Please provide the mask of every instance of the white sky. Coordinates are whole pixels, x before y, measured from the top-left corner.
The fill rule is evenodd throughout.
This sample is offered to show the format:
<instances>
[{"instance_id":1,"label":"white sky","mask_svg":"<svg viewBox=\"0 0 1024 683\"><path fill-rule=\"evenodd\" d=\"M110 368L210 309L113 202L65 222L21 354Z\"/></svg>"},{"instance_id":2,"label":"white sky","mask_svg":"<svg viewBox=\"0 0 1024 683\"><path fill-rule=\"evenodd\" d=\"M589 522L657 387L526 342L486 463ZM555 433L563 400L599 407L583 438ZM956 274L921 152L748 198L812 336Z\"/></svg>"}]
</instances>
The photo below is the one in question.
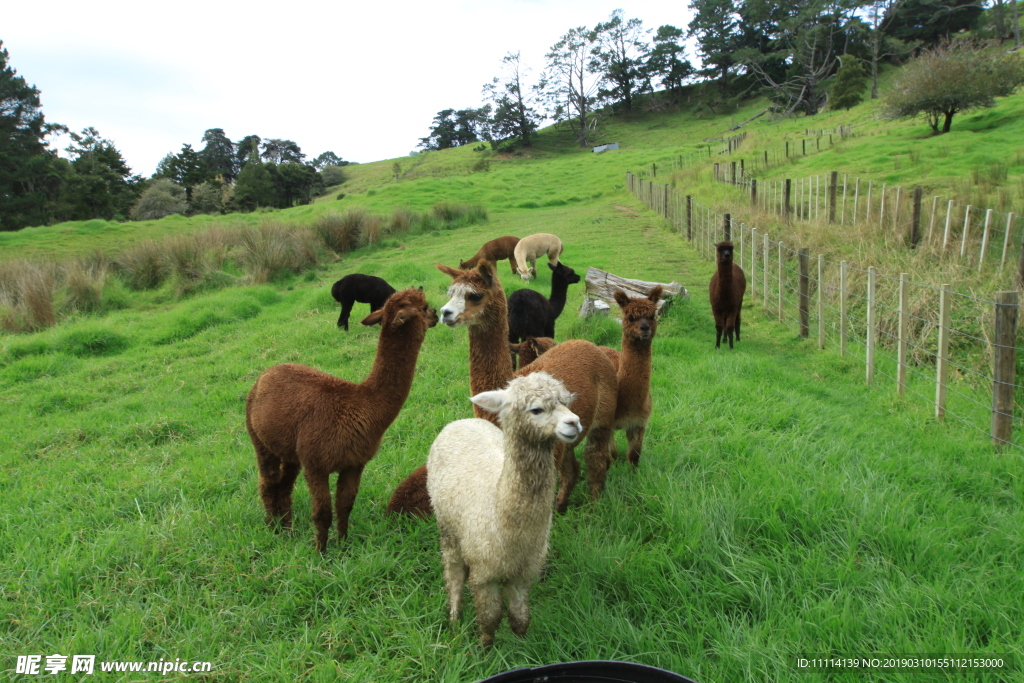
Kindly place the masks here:
<instances>
[{"instance_id":1,"label":"white sky","mask_svg":"<svg viewBox=\"0 0 1024 683\"><path fill-rule=\"evenodd\" d=\"M311 160L327 149L347 160L365 162L404 156L416 148L438 110L482 106L481 86L500 74L503 55L519 50L534 79L543 67L545 53L569 28L605 22L616 7L623 7L626 18L639 17L650 30L669 23L685 30L691 15L686 1L646 0L513 0L390 2L376 1L320 3L303 0L237 3L191 0L154 3L135 0L53 1L42 4L7 2L0 16L0 37L15 71L40 90L45 119L78 131L90 125L115 144L135 172L148 177L167 152L177 153L185 142L199 151L204 130L221 127L234 143L250 134L295 140Z\"/></svg>"}]
</instances>

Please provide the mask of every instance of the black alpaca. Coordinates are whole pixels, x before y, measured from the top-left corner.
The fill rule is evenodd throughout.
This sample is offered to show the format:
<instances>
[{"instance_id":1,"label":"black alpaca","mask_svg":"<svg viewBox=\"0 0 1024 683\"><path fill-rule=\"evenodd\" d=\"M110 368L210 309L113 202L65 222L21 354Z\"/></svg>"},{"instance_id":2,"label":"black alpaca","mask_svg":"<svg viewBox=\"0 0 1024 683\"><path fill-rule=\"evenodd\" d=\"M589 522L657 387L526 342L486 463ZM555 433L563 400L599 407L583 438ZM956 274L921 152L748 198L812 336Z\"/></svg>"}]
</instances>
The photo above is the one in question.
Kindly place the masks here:
<instances>
[{"instance_id":1,"label":"black alpaca","mask_svg":"<svg viewBox=\"0 0 1024 683\"><path fill-rule=\"evenodd\" d=\"M564 309L568 285L580 282L580 276L571 268L561 262L556 265L548 264L552 271L551 292L550 298L545 298L542 294L530 289L523 289L513 292L508 299L509 343L516 344L528 337L554 337L555 329L555 321Z\"/></svg>"},{"instance_id":2,"label":"black alpaca","mask_svg":"<svg viewBox=\"0 0 1024 683\"><path fill-rule=\"evenodd\" d=\"M354 302L369 303L371 312L381 309L387 300L396 290L380 277L355 273L344 276L332 286L332 297L341 304L341 312L337 325L347 331L349 316Z\"/></svg>"}]
</instances>

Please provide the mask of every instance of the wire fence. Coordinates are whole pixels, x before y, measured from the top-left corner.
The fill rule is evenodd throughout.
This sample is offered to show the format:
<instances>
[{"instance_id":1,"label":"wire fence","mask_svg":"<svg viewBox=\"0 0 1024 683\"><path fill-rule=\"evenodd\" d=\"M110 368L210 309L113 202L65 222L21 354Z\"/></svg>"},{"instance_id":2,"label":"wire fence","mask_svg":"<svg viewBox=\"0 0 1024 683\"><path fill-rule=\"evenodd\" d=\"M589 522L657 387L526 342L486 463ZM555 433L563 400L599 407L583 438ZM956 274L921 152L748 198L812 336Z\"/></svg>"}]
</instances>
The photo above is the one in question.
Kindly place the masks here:
<instances>
[{"instance_id":1,"label":"wire fence","mask_svg":"<svg viewBox=\"0 0 1024 683\"><path fill-rule=\"evenodd\" d=\"M816 338L818 349L835 348L841 355L861 359L865 368L864 380L869 384L890 382L899 396L911 396L931 404L937 420L953 417L979 430L998 446L1022 447L1020 433L1022 385L1017 383L1017 362L1024 359L1017 344L1018 292L998 292L990 299L954 292L949 284L934 286L913 281L906 272L896 276L828 258L772 238L766 231L739 221L666 186L627 172L626 185L643 204L662 215L707 259L716 259L716 243L723 239L732 240L748 282L747 296L768 315L798 329L801 337Z\"/></svg>"}]
</instances>

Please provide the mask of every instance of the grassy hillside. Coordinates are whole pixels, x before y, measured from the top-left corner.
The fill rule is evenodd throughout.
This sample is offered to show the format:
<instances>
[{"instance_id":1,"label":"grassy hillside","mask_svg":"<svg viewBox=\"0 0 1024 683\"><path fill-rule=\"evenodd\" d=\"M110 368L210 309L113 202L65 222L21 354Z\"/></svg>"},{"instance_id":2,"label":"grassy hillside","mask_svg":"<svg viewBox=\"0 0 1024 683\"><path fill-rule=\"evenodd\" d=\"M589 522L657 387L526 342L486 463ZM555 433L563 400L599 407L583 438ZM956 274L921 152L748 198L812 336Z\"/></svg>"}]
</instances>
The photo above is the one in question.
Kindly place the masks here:
<instances>
[{"instance_id":1,"label":"grassy hillside","mask_svg":"<svg viewBox=\"0 0 1024 683\"><path fill-rule=\"evenodd\" d=\"M482 203L489 211L488 223L391 237L299 275L179 295L170 283L152 292L124 294L124 307L93 315L74 313L41 333L0 335L0 528L0 589L3 600L4 669L13 670L17 654L96 654L98 661L210 660L213 680L473 681L510 668L578 659L622 659L668 668L703 682L865 680L864 673L808 673L795 667L798 655L1010 654L1013 666L1003 672L890 670L871 681L1017 680L1024 665L1024 599L1019 588L1024 562L1024 485L1018 448L1000 455L970 426L936 423L924 409L863 385L860 364L818 351L747 303L743 339L734 351L716 351L705 291L713 266L624 191L624 171L707 147L704 138L722 136L725 119L691 119L685 111L610 121L609 132L625 149L598 155L570 149L550 130L529 156L491 160L490 170L466 173L483 156L467 148L400 160L406 177L394 178L393 161L351 167L349 182L319 203L273 214L276 221L302 226L331 211L358 207L382 215L399 206L422 212L440 201ZM398 287L422 285L435 308L445 303L448 280L433 264L454 264L497 235L556 232L566 244L563 260L582 274L589 265L630 277L683 283L692 295L675 303L658 328L652 385L655 408L639 469L616 463L601 501L590 503L578 489L568 513L555 519L547 572L532 593L533 624L523 641L501 626L493 651L479 650L470 606L458 627L449 630L435 523L385 517L382 510L394 486L424 460L432 439L448 421L470 416L466 332L441 326L427 332L410 398L364 475L346 543L332 537L324 557L314 552L309 494L301 477L295 488L295 533L278 535L263 525L253 454L244 426L244 397L261 370L280 362L301 362L358 382L372 366L378 330L356 324L367 308L357 304L350 333L338 331L330 284L349 271L376 274ZM66 224L19 235L0 245L6 258L115 250L132 237ZM620 330L612 320L576 318L583 289L573 285L556 336L618 346ZM835 158L919 134L925 126L902 122L849 142ZM140 227L140 238L243 220L236 216L216 219L171 219ZM811 122L758 123L750 135L796 135ZM498 270L507 291L525 286L502 263ZM838 113L813 121L816 128L847 121ZM741 121L758 111L756 103L725 118ZM544 268L534 287L547 294L550 279ZM869 127L870 104L852 111Z\"/></svg>"}]
</instances>

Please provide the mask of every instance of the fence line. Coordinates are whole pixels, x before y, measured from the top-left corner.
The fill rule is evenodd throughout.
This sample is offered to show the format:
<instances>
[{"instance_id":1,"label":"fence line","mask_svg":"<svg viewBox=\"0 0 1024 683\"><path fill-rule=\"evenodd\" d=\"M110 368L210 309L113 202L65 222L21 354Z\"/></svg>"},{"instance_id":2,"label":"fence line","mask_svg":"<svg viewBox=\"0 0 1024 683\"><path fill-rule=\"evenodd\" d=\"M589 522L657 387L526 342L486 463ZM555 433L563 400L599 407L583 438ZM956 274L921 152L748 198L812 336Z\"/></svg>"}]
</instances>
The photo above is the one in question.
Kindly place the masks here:
<instances>
[{"instance_id":1,"label":"fence line","mask_svg":"<svg viewBox=\"0 0 1024 683\"><path fill-rule=\"evenodd\" d=\"M865 382L872 384L882 378L891 382L898 396L910 395L933 404L937 420L952 416L988 435L996 447L1015 446L1012 433L1020 427L1014 400L1023 387L1016 380L1017 292L999 292L990 300L953 292L948 283L938 287L912 281L906 273L894 277L880 272L873 266L863 269L819 255L812 270L808 251L771 239L765 227L756 228L721 213L667 186L626 173L626 183L631 192L649 208L661 214L709 261L715 258L715 244L728 229L737 248L737 263L747 272L751 301L760 303L766 314L785 324L795 324L805 339L816 328L818 348L836 348L842 356L859 356L865 364ZM961 320L976 320L986 339L952 326L953 313ZM986 406L974 396L983 385L992 391L992 402ZM919 388L923 382L935 383L934 397L925 396ZM906 198L886 190L892 200ZM807 181L797 195L813 186Z\"/></svg>"}]
</instances>

